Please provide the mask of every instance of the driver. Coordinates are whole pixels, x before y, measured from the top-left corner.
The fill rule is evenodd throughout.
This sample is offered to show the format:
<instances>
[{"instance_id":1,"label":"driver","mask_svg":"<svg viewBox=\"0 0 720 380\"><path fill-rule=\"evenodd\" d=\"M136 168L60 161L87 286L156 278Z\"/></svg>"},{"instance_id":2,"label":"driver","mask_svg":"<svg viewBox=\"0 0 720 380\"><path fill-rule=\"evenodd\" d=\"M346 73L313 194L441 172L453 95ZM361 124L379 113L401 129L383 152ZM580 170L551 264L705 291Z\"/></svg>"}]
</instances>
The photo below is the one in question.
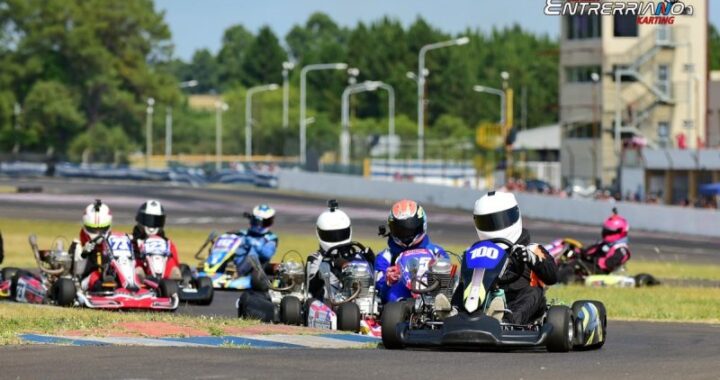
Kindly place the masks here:
<instances>
[{"instance_id":1,"label":"driver","mask_svg":"<svg viewBox=\"0 0 720 380\"><path fill-rule=\"evenodd\" d=\"M531 238L529 232L523 228L519 206L514 195L510 193L491 191L476 201L473 214L476 231L481 241L496 238L503 238L515 243L507 271L517 274L520 268L525 267L515 281L500 287L504 290L507 308L501 297L497 297L492 300L486 312L489 315L513 324L526 324L543 311L546 305L544 285L551 285L557 282L557 268L555 262L542 246L531 242ZM458 308L463 302L464 287L461 281L453 297L453 305ZM506 308L511 312L502 313Z\"/></svg>"},{"instance_id":2,"label":"driver","mask_svg":"<svg viewBox=\"0 0 720 380\"><path fill-rule=\"evenodd\" d=\"M319 216L316 223L316 230L319 243L319 250L309 256L307 262L308 290L312 297L320 300L324 300L325 280L329 281L331 286L340 287L340 272L344 263L350 259L363 260L372 264L375 258L371 249L367 248L364 252L355 254L354 258L347 258L348 254L352 248L352 232L351 221L348 215L338 208L338 203L331 199L328 203L328 209ZM330 267L326 270L327 279L317 275L324 263ZM328 257L327 253L333 253L332 257Z\"/></svg>"},{"instance_id":3,"label":"driver","mask_svg":"<svg viewBox=\"0 0 720 380\"><path fill-rule=\"evenodd\" d=\"M613 208L613 214L603 223L602 234L602 240L598 243L588 248L582 252L584 259L594 264L595 273L607 274L615 271L630 259L631 253L628 247L628 237L629 225L626 219L619 215L616 208Z\"/></svg>"},{"instance_id":4,"label":"driver","mask_svg":"<svg viewBox=\"0 0 720 380\"><path fill-rule=\"evenodd\" d=\"M375 260L376 288L383 304L411 297L410 291L405 285L399 282L401 276L400 269L395 265L395 261L402 252L415 249L427 249L439 257L449 257L443 248L431 242L427 232L428 225L427 216L423 208L414 201L405 199L394 204L388 217L387 224L390 231L388 239L388 248L380 252ZM440 294L435 302L450 308L450 303L444 295Z\"/></svg>"},{"instance_id":5,"label":"driver","mask_svg":"<svg viewBox=\"0 0 720 380\"><path fill-rule=\"evenodd\" d=\"M247 230L241 230L229 233L244 237L244 245L251 248L247 256L243 252L237 251L234 260L238 273L242 274L251 272L252 268L249 260L245 260L250 256L254 256L263 266L269 262L276 251L278 243L278 236L269 230L273 224L276 211L267 204L260 204L253 208L252 213L244 215L249 218L250 226Z\"/></svg>"},{"instance_id":6,"label":"driver","mask_svg":"<svg viewBox=\"0 0 720 380\"><path fill-rule=\"evenodd\" d=\"M99 270L103 264L102 249L103 240L109 236L112 222L112 216L110 208L100 200L98 199L94 202L86 207L82 218L83 226L80 232L79 239L73 240L69 252L73 252L78 263L77 265L81 273L81 279L80 283L83 290L94 289L96 285L101 278L101 271Z\"/></svg>"},{"instance_id":7,"label":"driver","mask_svg":"<svg viewBox=\"0 0 720 380\"><path fill-rule=\"evenodd\" d=\"M182 280L181 271L179 267L179 259L177 249L174 243L166 237L164 228L166 217L162 204L156 200L148 200L140 206L135 216L136 224L133 229L132 234L133 248L138 256L136 272L141 281L145 279L146 275L144 268L146 264L140 254L140 247L146 239L153 236L157 236L167 241L170 251L171 256L167 259L165 275L171 280Z\"/></svg>"}]
</instances>

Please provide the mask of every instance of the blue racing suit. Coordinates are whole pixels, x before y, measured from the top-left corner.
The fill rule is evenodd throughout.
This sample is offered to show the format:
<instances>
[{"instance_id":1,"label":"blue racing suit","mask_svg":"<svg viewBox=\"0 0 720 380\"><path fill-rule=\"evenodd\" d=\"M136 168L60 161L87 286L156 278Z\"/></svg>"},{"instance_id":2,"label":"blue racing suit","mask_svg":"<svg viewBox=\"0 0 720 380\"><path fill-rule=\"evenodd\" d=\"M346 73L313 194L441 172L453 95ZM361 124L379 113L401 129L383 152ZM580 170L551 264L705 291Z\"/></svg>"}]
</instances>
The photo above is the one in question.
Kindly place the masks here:
<instances>
[{"instance_id":1,"label":"blue racing suit","mask_svg":"<svg viewBox=\"0 0 720 380\"><path fill-rule=\"evenodd\" d=\"M269 262L276 251L278 242L278 236L269 231L262 231L252 227L247 230L242 230L232 233L244 238L243 244L237 250L233 259L239 275L244 275L251 272L252 268L249 260L246 260L251 256L256 257L262 266Z\"/></svg>"},{"instance_id":2,"label":"blue racing suit","mask_svg":"<svg viewBox=\"0 0 720 380\"><path fill-rule=\"evenodd\" d=\"M397 244L392 238L388 238L388 247L379 253L376 257L374 268L375 270L375 286L383 304L411 297L410 291L401 280L392 285L388 285L386 279L386 271L390 266L395 265L395 261L401 253L408 250L421 249L427 249L433 252L436 256L448 258L448 255L443 248L431 242L427 234L421 242L416 245L409 247L403 247Z\"/></svg>"}]
</instances>

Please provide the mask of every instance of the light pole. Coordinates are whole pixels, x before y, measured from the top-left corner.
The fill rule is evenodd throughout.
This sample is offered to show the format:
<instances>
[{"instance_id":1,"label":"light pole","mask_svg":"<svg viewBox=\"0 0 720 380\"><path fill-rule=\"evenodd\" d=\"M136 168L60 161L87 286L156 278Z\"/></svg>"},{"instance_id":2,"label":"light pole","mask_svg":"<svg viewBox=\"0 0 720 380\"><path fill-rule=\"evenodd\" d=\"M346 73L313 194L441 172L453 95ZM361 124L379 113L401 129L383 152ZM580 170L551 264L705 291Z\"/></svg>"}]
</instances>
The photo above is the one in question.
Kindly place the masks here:
<instances>
[{"instance_id":1,"label":"light pole","mask_svg":"<svg viewBox=\"0 0 720 380\"><path fill-rule=\"evenodd\" d=\"M592 98L592 102L593 112L592 110L593 125L592 129L593 137L593 180L596 187L599 188L600 182L598 178L598 143L601 136L598 132L598 116L597 118L598 108L597 100L598 94L598 89L600 81L600 77L598 73L594 72L591 75L591 79L593 83Z\"/></svg>"},{"instance_id":2,"label":"light pole","mask_svg":"<svg viewBox=\"0 0 720 380\"><path fill-rule=\"evenodd\" d=\"M283 128L287 129L289 125L289 84L288 77L289 71L293 69L295 65L291 62L286 61L282 63L283 93Z\"/></svg>"},{"instance_id":3,"label":"light pole","mask_svg":"<svg viewBox=\"0 0 720 380\"><path fill-rule=\"evenodd\" d=\"M146 118L146 149L145 166L148 170L150 166L150 158L152 155L152 116L154 111L154 107L155 99L151 97L147 99Z\"/></svg>"},{"instance_id":4,"label":"light pole","mask_svg":"<svg viewBox=\"0 0 720 380\"><path fill-rule=\"evenodd\" d=\"M417 81L418 87L417 91L418 103L417 108L418 118L417 122L418 126L418 160L422 161L424 158L424 130L425 76L425 56L428 51L446 47L466 45L469 41L469 37L461 37L455 39L426 45L421 48L419 54L418 62Z\"/></svg>"},{"instance_id":5,"label":"light pole","mask_svg":"<svg viewBox=\"0 0 720 380\"><path fill-rule=\"evenodd\" d=\"M256 93L267 91L272 91L277 89L280 87L276 84L269 84L265 85L261 85L253 87L247 90L246 98L245 113L245 158L249 161L252 154L252 96Z\"/></svg>"},{"instance_id":6,"label":"light pole","mask_svg":"<svg viewBox=\"0 0 720 380\"><path fill-rule=\"evenodd\" d=\"M222 112L227 111L229 107L227 103L220 101L215 101L216 115L216 161L215 163L216 171L220 171L222 167Z\"/></svg>"},{"instance_id":7,"label":"light pole","mask_svg":"<svg viewBox=\"0 0 720 380\"><path fill-rule=\"evenodd\" d=\"M494 88L480 85L473 86L474 91L481 93L486 93L499 96L501 101L500 108L500 120L499 124L504 127L506 119L506 111L505 107L506 103L506 96L505 92L499 89Z\"/></svg>"},{"instance_id":8,"label":"light pole","mask_svg":"<svg viewBox=\"0 0 720 380\"><path fill-rule=\"evenodd\" d=\"M20 149L20 115L22 111L21 105L16 102L13 107L14 121L14 125L15 143L13 149L13 154L18 154Z\"/></svg>"},{"instance_id":9,"label":"light pole","mask_svg":"<svg viewBox=\"0 0 720 380\"><path fill-rule=\"evenodd\" d=\"M307 124L306 113L306 77L309 71L326 70L344 70L348 68L347 63L328 63L326 64L314 64L308 65L302 68L300 78L300 119L299 126L300 124L299 139L299 157L301 165L305 165L307 159L306 152L306 128Z\"/></svg>"},{"instance_id":10,"label":"light pole","mask_svg":"<svg viewBox=\"0 0 720 380\"><path fill-rule=\"evenodd\" d=\"M172 121L172 107L167 105L166 109L165 132L165 158L167 163L172 155L172 144L173 138ZM180 82L178 87L181 89L186 88L194 87L198 85L198 80L190 80L188 81Z\"/></svg>"},{"instance_id":11,"label":"light pole","mask_svg":"<svg viewBox=\"0 0 720 380\"><path fill-rule=\"evenodd\" d=\"M349 131L350 126L349 103L350 95L357 93L373 91L380 89L388 91L388 129L388 151L389 159L393 159L394 155L390 151L390 142L394 136L395 132L394 118L395 110L395 95L393 87L385 83L378 81L366 81L359 84L353 84L346 87L342 95L342 111L341 118L342 130L340 138L341 156L341 164L348 165L350 160L349 157L351 139Z\"/></svg>"}]
</instances>

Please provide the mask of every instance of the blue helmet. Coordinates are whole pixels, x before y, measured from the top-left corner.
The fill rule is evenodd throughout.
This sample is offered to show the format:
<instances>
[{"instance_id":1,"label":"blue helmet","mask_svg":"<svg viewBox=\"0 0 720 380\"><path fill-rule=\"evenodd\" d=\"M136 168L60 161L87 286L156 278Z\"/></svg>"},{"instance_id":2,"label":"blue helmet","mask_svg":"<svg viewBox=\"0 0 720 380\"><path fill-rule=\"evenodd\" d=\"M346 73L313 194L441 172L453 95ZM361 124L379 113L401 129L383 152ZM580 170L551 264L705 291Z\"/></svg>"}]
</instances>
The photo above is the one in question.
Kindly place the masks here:
<instances>
[{"instance_id":1,"label":"blue helmet","mask_svg":"<svg viewBox=\"0 0 720 380\"><path fill-rule=\"evenodd\" d=\"M273 208L266 204L260 204L253 208L252 213L250 216L250 223L252 227L264 230L268 229L272 225L274 221L274 217L276 212Z\"/></svg>"}]
</instances>

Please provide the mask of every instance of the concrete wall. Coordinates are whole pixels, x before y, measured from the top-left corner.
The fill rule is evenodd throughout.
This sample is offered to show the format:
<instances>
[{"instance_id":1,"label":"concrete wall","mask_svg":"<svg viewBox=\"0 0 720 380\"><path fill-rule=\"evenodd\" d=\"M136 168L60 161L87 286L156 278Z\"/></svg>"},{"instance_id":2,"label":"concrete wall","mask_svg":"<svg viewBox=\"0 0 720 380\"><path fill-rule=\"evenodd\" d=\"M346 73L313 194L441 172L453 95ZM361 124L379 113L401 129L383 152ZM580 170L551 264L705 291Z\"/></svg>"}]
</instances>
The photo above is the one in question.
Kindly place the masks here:
<instances>
[{"instance_id":1,"label":"concrete wall","mask_svg":"<svg viewBox=\"0 0 720 380\"><path fill-rule=\"evenodd\" d=\"M640 230L666 232L705 236L719 236L720 212L713 210L685 208L671 206L561 198L534 194L517 194L523 215L529 217L543 220L595 225L606 218L611 212L612 206L616 205L630 222L631 228ZM471 210L476 199L483 195L484 191L470 189L420 184L372 181L361 177L334 174L308 173L296 171L282 170L279 175L279 189L336 197L344 197L386 201L393 201L408 197L419 202L449 208Z\"/></svg>"}]
</instances>

